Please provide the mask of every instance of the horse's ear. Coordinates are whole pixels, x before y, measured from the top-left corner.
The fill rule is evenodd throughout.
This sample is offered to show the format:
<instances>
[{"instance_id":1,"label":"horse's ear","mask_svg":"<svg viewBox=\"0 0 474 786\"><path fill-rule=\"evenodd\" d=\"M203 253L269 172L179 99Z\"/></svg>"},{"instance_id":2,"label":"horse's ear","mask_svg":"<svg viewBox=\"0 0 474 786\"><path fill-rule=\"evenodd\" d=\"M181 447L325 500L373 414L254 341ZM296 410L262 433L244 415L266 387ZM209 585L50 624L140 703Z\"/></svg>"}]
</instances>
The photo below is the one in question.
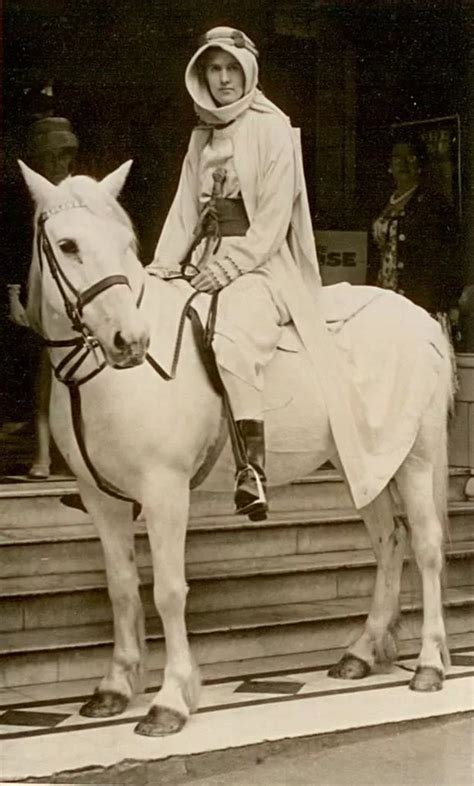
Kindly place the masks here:
<instances>
[{"instance_id":1,"label":"horse's ear","mask_svg":"<svg viewBox=\"0 0 474 786\"><path fill-rule=\"evenodd\" d=\"M55 193L57 187L44 177L29 167L20 160L18 160L19 167L33 199L39 205L50 199Z\"/></svg>"},{"instance_id":2,"label":"horse's ear","mask_svg":"<svg viewBox=\"0 0 474 786\"><path fill-rule=\"evenodd\" d=\"M115 198L117 198L123 187L133 162L133 160L129 160L101 180L101 184L107 191L110 194Z\"/></svg>"}]
</instances>

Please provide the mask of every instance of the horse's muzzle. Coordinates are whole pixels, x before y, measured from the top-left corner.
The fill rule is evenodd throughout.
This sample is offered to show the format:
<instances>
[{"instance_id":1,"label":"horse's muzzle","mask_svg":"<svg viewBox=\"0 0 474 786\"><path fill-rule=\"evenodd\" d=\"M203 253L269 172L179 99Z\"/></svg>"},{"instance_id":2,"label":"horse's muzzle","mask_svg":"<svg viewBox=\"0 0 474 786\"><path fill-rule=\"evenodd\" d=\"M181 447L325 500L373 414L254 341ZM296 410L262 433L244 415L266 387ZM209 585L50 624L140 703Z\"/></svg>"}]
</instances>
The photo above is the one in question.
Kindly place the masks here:
<instances>
[{"instance_id":1,"label":"horse's muzzle","mask_svg":"<svg viewBox=\"0 0 474 786\"><path fill-rule=\"evenodd\" d=\"M107 353L107 359L110 365L117 369L125 369L134 367L142 364L145 360L150 341L149 337L144 335L138 339L128 342L118 330L114 337L113 346Z\"/></svg>"},{"instance_id":2,"label":"horse's muzzle","mask_svg":"<svg viewBox=\"0 0 474 786\"><path fill-rule=\"evenodd\" d=\"M124 360L117 361L112 364L112 367L117 370L124 369L129 369L141 365L144 361L146 356L146 352L142 357L133 356L128 359Z\"/></svg>"}]
</instances>

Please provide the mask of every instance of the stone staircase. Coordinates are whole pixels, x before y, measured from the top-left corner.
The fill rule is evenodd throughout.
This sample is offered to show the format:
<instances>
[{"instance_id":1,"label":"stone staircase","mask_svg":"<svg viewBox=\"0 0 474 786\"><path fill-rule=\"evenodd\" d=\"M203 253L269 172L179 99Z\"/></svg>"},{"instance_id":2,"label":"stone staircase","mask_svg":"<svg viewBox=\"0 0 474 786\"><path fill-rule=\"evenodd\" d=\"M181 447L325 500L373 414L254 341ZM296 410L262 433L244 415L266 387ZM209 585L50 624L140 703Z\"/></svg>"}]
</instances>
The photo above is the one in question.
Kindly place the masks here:
<instances>
[{"instance_id":1,"label":"stone staircase","mask_svg":"<svg viewBox=\"0 0 474 786\"><path fill-rule=\"evenodd\" d=\"M199 664L220 664L220 674L225 673L225 665L265 658L314 653L326 663L356 635L368 611L374 578L375 562L365 529L339 476L329 470L272 492L270 520L256 525L231 514L230 502L217 495L194 492L187 544L188 626L192 646ZM61 479L40 483L4 482L0 487L0 529L1 687L101 677L111 653L112 627L100 543L87 515L61 505L60 495L75 491L74 481ZM456 469L450 477L450 535L445 600L447 624L451 647L473 646L474 638L474 503L464 498L467 473ZM136 522L136 544L147 623L150 669L161 669L164 661L164 641L152 598L151 560L144 522ZM401 640L403 652L417 652L421 603L419 585L407 563L403 581Z\"/></svg>"}]
</instances>

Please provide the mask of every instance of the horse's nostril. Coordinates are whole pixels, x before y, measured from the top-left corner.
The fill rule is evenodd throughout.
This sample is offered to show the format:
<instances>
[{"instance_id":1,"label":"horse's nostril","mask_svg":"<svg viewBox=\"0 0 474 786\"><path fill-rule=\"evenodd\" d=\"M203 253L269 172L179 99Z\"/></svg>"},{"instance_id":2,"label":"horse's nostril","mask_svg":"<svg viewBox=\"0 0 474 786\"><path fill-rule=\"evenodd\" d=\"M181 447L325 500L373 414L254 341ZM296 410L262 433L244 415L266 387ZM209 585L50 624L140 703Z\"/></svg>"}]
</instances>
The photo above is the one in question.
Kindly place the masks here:
<instances>
[{"instance_id":1,"label":"horse's nostril","mask_svg":"<svg viewBox=\"0 0 474 786\"><path fill-rule=\"evenodd\" d=\"M119 330L115 333L114 340L114 345L118 350L122 350L125 348L126 344Z\"/></svg>"}]
</instances>

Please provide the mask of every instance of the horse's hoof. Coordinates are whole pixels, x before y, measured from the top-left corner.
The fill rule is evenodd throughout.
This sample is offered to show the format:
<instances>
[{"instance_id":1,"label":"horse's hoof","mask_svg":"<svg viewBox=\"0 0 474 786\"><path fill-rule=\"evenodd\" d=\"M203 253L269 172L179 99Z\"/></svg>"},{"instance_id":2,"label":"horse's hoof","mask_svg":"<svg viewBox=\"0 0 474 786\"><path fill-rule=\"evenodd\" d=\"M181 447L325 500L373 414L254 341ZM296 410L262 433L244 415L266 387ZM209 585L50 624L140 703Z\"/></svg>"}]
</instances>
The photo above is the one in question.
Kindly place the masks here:
<instances>
[{"instance_id":1,"label":"horse's hoof","mask_svg":"<svg viewBox=\"0 0 474 786\"><path fill-rule=\"evenodd\" d=\"M328 670L327 675L332 678L350 680L361 679L369 675L371 671L369 664L360 658L349 653L345 653L338 663L337 663Z\"/></svg>"},{"instance_id":2,"label":"horse's hoof","mask_svg":"<svg viewBox=\"0 0 474 786\"><path fill-rule=\"evenodd\" d=\"M411 690L423 692L433 692L441 690L443 686L443 674L441 670L435 667L423 666L418 666L414 675L410 682L409 686Z\"/></svg>"},{"instance_id":3,"label":"horse's hoof","mask_svg":"<svg viewBox=\"0 0 474 786\"><path fill-rule=\"evenodd\" d=\"M166 736L181 731L185 724L187 719L183 714L173 709L161 706L152 705L146 717L139 722L134 729L135 733L145 736L154 737Z\"/></svg>"},{"instance_id":4,"label":"horse's hoof","mask_svg":"<svg viewBox=\"0 0 474 786\"><path fill-rule=\"evenodd\" d=\"M113 691L100 691L98 688L93 695L79 710L79 715L87 717L109 717L121 714L127 707L129 700L123 695Z\"/></svg>"}]
</instances>

